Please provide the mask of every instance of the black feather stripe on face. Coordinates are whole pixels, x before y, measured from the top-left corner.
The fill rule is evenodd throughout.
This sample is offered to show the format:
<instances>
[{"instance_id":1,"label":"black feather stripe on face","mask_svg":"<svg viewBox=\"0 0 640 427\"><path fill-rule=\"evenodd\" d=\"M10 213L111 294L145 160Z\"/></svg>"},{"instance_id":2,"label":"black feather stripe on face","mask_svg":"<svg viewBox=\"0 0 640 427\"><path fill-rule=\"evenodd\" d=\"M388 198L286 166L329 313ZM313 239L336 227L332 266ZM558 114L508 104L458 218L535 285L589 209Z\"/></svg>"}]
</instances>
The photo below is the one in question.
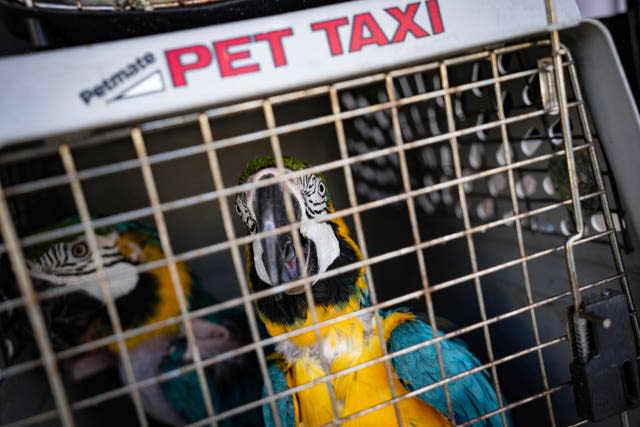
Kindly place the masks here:
<instances>
[{"instance_id":1,"label":"black feather stripe on face","mask_svg":"<svg viewBox=\"0 0 640 427\"><path fill-rule=\"evenodd\" d=\"M308 308L305 294L289 295L281 293L263 298L257 301L257 306L262 315L272 322L280 324L293 325L306 319ZM347 303L352 295L358 291L356 283L360 272L358 268L339 275L320 280L311 287L316 306L339 306ZM340 253L328 269L335 269L357 262L358 256L352 247L344 240L338 238ZM252 262L249 278L254 292L272 288L260 279ZM316 259L314 242L310 242L310 260ZM249 259L253 260L253 253L251 245L249 245ZM337 235L337 225L327 222L332 226L333 232Z\"/></svg>"},{"instance_id":2,"label":"black feather stripe on face","mask_svg":"<svg viewBox=\"0 0 640 427\"><path fill-rule=\"evenodd\" d=\"M31 261L44 271L57 277L75 277L93 274L97 271L93 262L92 255L84 238L71 242L59 242L54 244L44 251L38 258ZM116 244L105 245L103 244L100 248L104 267L107 268L120 262L124 262L124 257L119 252ZM77 245L85 245L86 254L78 256L73 253L73 248Z\"/></svg>"}]
</instances>

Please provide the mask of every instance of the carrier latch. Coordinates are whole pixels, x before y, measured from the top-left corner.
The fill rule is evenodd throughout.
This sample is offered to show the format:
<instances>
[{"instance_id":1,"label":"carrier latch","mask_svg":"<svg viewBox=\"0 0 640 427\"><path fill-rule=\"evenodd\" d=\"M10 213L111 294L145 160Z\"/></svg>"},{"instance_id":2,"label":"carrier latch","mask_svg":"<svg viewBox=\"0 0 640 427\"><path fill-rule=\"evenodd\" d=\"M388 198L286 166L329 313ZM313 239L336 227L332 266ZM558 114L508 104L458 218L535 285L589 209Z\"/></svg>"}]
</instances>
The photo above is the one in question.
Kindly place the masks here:
<instances>
[{"instance_id":1,"label":"carrier latch","mask_svg":"<svg viewBox=\"0 0 640 427\"><path fill-rule=\"evenodd\" d=\"M568 311L569 334L571 338L573 361L570 367L577 412L580 417L592 421L598 421L636 406L640 403L640 378L636 347L625 296L620 292L609 288L601 292L585 298L580 311L576 313L573 308Z\"/></svg>"}]
</instances>

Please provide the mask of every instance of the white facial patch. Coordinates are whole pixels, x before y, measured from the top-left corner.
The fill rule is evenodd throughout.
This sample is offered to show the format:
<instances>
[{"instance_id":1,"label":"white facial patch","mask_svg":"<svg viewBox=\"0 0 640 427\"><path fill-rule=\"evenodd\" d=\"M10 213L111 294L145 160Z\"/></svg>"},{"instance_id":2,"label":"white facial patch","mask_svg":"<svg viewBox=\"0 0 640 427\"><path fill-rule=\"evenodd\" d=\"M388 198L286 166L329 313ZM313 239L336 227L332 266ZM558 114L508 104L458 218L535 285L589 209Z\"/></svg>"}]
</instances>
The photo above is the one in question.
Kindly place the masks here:
<instances>
[{"instance_id":1,"label":"white facial patch","mask_svg":"<svg viewBox=\"0 0 640 427\"><path fill-rule=\"evenodd\" d=\"M45 253L36 260L27 262L30 274L34 278L43 280L54 285L63 286L78 286L77 289L104 303L106 300L100 285L100 275L95 266L92 255L85 238L82 236L70 242L61 242L53 244ZM117 246L119 236L117 232L113 231L108 234L96 236L102 259L103 267L112 298L114 299L127 294L135 288L138 281L138 274L134 265L125 261Z\"/></svg>"},{"instance_id":2,"label":"white facial patch","mask_svg":"<svg viewBox=\"0 0 640 427\"><path fill-rule=\"evenodd\" d=\"M116 299L131 292L136 287L138 280L138 273L134 265L127 263L119 263L111 266L105 270L112 299ZM79 278L76 283L79 283L84 291L95 298L105 302L105 298L99 283L99 277L98 272ZM74 284L73 280L68 284Z\"/></svg>"},{"instance_id":3,"label":"white facial patch","mask_svg":"<svg viewBox=\"0 0 640 427\"><path fill-rule=\"evenodd\" d=\"M62 277L40 272L32 272L31 275L36 278L41 279L60 286L78 286L77 289L104 303L107 301L100 285L100 275L96 270L95 272L80 276ZM121 262L104 269L112 299L116 299L131 292L136 286L138 279L138 274L136 268L132 264Z\"/></svg>"},{"instance_id":4,"label":"white facial patch","mask_svg":"<svg viewBox=\"0 0 640 427\"><path fill-rule=\"evenodd\" d=\"M263 249L262 245L260 241L254 241L252 244L253 250L253 254L254 264L256 268L256 272L262 281L272 286L275 286L271 282L262 259Z\"/></svg>"},{"instance_id":5,"label":"white facial patch","mask_svg":"<svg viewBox=\"0 0 640 427\"><path fill-rule=\"evenodd\" d=\"M305 221L300 228L301 235L314 242L316 250L318 266L318 273L324 273L339 255L340 252L338 239L329 223L319 223L311 221Z\"/></svg>"}]
</instances>

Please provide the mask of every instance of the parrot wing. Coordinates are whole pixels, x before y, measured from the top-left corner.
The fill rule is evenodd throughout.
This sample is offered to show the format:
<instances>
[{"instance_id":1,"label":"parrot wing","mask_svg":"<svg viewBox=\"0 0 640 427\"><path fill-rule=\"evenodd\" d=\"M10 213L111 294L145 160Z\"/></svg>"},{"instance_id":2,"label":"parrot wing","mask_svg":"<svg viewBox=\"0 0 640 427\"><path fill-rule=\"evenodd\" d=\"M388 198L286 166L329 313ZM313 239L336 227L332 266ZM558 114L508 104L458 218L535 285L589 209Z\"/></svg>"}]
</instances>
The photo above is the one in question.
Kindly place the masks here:
<instances>
[{"instance_id":1,"label":"parrot wing","mask_svg":"<svg viewBox=\"0 0 640 427\"><path fill-rule=\"evenodd\" d=\"M250 358L236 358L231 361L218 363L205 368L205 373L215 413L218 414L259 399L262 382L258 372L254 367L257 363ZM195 422L207 417L205 406L199 382L195 370L177 376L161 383L164 396L178 415L187 422ZM169 354L165 356L160 364L160 371L166 373L175 370L192 362L185 338L176 338L173 342ZM224 427L241 426L246 427L263 425L259 407L217 422L219 426ZM197 339L197 344L204 360L217 352L208 352L205 340ZM199 319L193 327L201 330L201 325L196 324L206 322Z\"/></svg>"},{"instance_id":2,"label":"parrot wing","mask_svg":"<svg viewBox=\"0 0 640 427\"><path fill-rule=\"evenodd\" d=\"M272 360L269 365L268 369L272 384L274 393L284 392L290 388L287 375L284 369L284 365L282 360ZM296 413L294 399L292 395L289 396L279 399L276 403L277 408L282 427L296 427ZM266 427L272 427L276 426L270 406L265 404L263 408L264 423ZM266 397L266 390L263 390L263 397Z\"/></svg>"},{"instance_id":3,"label":"parrot wing","mask_svg":"<svg viewBox=\"0 0 640 427\"><path fill-rule=\"evenodd\" d=\"M464 422L493 411L499 408L497 397L486 371L481 371L448 383L448 388L455 414L456 423ZM417 350L392 358L392 365L401 382L410 391L421 388L442 380L436 352L435 345L428 345ZM431 326L419 319L402 322L392 330L387 341L387 347L389 354L432 339L433 335ZM472 369L480 365L478 359L462 344L456 340L442 340L440 344L446 378ZM448 414L447 403L443 386L421 393L418 397L445 415ZM502 426L500 416L497 415L474 424L478 426ZM394 312L390 312L382 315L386 318ZM443 333L438 331L438 336Z\"/></svg>"}]
</instances>

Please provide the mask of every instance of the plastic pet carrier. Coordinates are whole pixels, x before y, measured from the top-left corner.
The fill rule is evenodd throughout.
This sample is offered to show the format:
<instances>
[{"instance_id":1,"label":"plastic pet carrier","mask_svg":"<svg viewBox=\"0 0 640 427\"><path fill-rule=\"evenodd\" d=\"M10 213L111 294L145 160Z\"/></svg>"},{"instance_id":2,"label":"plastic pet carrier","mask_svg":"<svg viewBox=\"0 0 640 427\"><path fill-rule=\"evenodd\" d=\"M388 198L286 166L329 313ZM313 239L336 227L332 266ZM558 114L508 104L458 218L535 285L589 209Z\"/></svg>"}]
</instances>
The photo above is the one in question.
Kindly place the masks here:
<instances>
[{"instance_id":1,"label":"plastic pet carrier","mask_svg":"<svg viewBox=\"0 0 640 427\"><path fill-rule=\"evenodd\" d=\"M639 239L640 129L637 111L607 30L596 21L583 19L574 0L383 0L314 4L286 2L267 11L248 2L172 3L144 2L54 5L29 1L11 5L13 16L31 22L32 35L45 34L43 45L65 46L114 38L107 29L133 28L125 39L0 58L0 220L2 231L0 281L0 426L55 425L264 425L263 414L271 414L273 425L288 425L281 402L295 402L290 409L301 425L305 390L324 390L332 409L327 425L352 425L391 406L401 422L403 404L439 392L446 403L441 415L454 425L575 426L640 426L639 326L636 309L640 276ZM321 370L312 380L280 388L271 369L293 354L292 340L303 333L321 340L325 332L356 319L381 319L401 306L414 313L431 337L401 349L389 344L380 322L366 332L380 338L381 356L336 372L331 366L341 352L307 350ZM335 210L301 213L296 200L284 196L287 224L256 229L250 210L256 193L312 182L318 194L329 193ZM391 398L350 412L340 396L340 377L384 365ZM334 317L319 309L318 283L361 274L367 279L370 301ZM318 230L344 233L343 220L360 253L338 268L312 260L307 237ZM252 263L266 263L255 250L280 235L292 236L287 259L301 273L263 288L254 286L273 272L250 273ZM275 333L256 309L262 301L292 298L299 294L310 316L291 331ZM495 407L469 419L461 416L452 389L479 375L495 393ZM401 375L396 361L427 348L432 353L434 379L415 387ZM445 366L448 344L477 357L473 366L451 372ZM240 175L248 162L259 157L274 172L259 179ZM191 21L204 9L221 11L218 20ZM135 37L184 25L222 24ZM198 345L203 342L217 344L211 352Z\"/></svg>"}]
</instances>

